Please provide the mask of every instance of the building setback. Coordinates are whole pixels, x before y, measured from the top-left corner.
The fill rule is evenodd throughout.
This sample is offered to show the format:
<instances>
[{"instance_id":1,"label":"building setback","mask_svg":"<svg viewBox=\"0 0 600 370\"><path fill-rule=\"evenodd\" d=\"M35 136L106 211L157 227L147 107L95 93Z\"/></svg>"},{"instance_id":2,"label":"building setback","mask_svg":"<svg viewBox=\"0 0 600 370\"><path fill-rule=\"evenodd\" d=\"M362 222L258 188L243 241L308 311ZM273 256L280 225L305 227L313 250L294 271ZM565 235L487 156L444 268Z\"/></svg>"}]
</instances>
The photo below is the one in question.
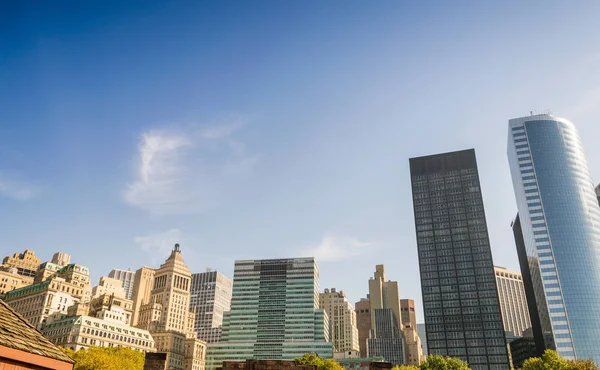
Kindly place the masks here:
<instances>
[{"instance_id":1,"label":"building setback","mask_svg":"<svg viewBox=\"0 0 600 370\"><path fill-rule=\"evenodd\" d=\"M504 326L504 331L511 332L516 336L522 336L523 331L531 327L531 323L525 293L521 272L511 271L503 267L495 266L495 274Z\"/></svg>"},{"instance_id":2,"label":"building setback","mask_svg":"<svg viewBox=\"0 0 600 370\"><path fill-rule=\"evenodd\" d=\"M302 356L306 353L314 353L323 358L331 358L333 354L332 345L329 341L329 325L326 313L319 308L319 271L314 258L295 258L291 259L259 260L244 260L235 262L231 310L224 314L222 342L209 344L207 363L207 369L213 369L222 365L223 361L244 361L248 359L262 360L267 359L290 360Z\"/></svg>"},{"instance_id":3,"label":"building setback","mask_svg":"<svg viewBox=\"0 0 600 370\"><path fill-rule=\"evenodd\" d=\"M541 114L509 120L508 137L508 158L519 215L515 238L522 268L526 268L531 281L525 285L530 311L537 316L531 318L536 345L548 348L555 348L560 355L568 359L591 359L600 363L600 316L595 314L600 304L600 276L600 209L579 135L574 125L565 119L546 114Z\"/></svg>"},{"instance_id":4,"label":"building setback","mask_svg":"<svg viewBox=\"0 0 600 370\"><path fill-rule=\"evenodd\" d=\"M460 151L410 159L410 167L414 209L428 350L428 354L457 357L468 362L473 370L497 370L510 368L494 272L494 269L475 154L474 150Z\"/></svg>"},{"instance_id":5,"label":"building setback","mask_svg":"<svg viewBox=\"0 0 600 370\"><path fill-rule=\"evenodd\" d=\"M352 305L348 302L345 292L333 289L325 289L324 293L320 293L320 308L324 310L328 315L330 326L330 338L333 345L334 352L346 352L359 351L358 330L356 320L356 314Z\"/></svg>"},{"instance_id":6,"label":"building setback","mask_svg":"<svg viewBox=\"0 0 600 370\"><path fill-rule=\"evenodd\" d=\"M197 337L208 343L214 343L220 341L222 333L222 325L224 312L229 311L231 306L232 288L232 281L224 275L216 271L209 271L202 273L196 273L192 275L192 279L190 295L190 303L191 311L195 313L195 328Z\"/></svg>"},{"instance_id":7,"label":"building setback","mask_svg":"<svg viewBox=\"0 0 600 370\"><path fill-rule=\"evenodd\" d=\"M390 363L394 366L399 366L405 364L406 359L404 338L400 327L400 323L397 316L391 308L374 309L374 317L375 327L373 331L378 334L368 339L368 352L371 357L380 356L384 358L386 362Z\"/></svg>"},{"instance_id":8,"label":"building setback","mask_svg":"<svg viewBox=\"0 0 600 370\"><path fill-rule=\"evenodd\" d=\"M135 276L135 272L128 270L114 269L109 273L108 277L116 279L121 281L122 286L125 291L125 299L132 300Z\"/></svg>"}]
</instances>

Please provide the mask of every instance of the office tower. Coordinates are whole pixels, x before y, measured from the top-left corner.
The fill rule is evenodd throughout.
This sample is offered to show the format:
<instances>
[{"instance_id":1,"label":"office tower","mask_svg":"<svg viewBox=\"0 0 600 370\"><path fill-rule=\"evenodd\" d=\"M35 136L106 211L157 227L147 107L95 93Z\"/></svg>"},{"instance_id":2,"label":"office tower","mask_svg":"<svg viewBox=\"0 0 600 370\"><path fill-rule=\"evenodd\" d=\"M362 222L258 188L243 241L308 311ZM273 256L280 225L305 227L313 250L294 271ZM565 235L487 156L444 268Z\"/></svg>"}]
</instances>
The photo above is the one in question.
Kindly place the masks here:
<instances>
[{"instance_id":1,"label":"office tower","mask_svg":"<svg viewBox=\"0 0 600 370\"><path fill-rule=\"evenodd\" d=\"M537 306L542 335L550 333L558 354L569 359L590 359L600 362L600 316L593 314L600 306L600 295L595 293L600 291L600 210L578 132L572 123L567 120L550 115L544 114L509 120L508 157L519 214L523 245L526 253L534 292L535 301L527 304Z\"/></svg>"},{"instance_id":2,"label":"office tower","mask_svg":"<svg viewBox=\"0 0 600 370\"><path fill-rule=\"evenodd\" d=\"M475 154L474 150L460 151L410 159L410 167L422 289L428 349L429 354L457 357L468 362L473 370L496 369L509 369L509 363L490 246Z\"/></svg>"},{"instance_id":3,"label":"office tower","mask_svg":"<svg viewBox=\"0 0 600 370\"><path fill-rule=\"evenodd\" d=\"M407 358L406 362L408 365L419 366L424 359L422 347L421 339L417 330L417 325L415 303L413 299L400 299L401 318L402 330L405 338Z\"/></svg>"},{"instance_id":4,"label":"office tower","mask_svg":"<svg viewBox=\"0 0 600 370\"><path fill-rule=\"evenodd\" d=\"M372 316L375 324L372 333L377 333L368 339L368 350L369 356L382 356L385 360L395 366L404 365L406 360L405 352L404 339L401 328L401 324L397 316L391 308L377 308Z\"/></svg>"},{"instance_id":5,"label":"office tower","mask_svg":"<svg viewBox=\"0 0 600 370\"><path fill-rule=\"evenodd\" d=\"M175 370L192 370L192 366L200 366L204 368L204 358L192 358L188 356L205 355L205 343L197 338L194 329L194 312L189 312L190 302L191 273L183 260L179 244L176 244L167 260L155 272L153 286L148 303L141 306L137 326L150 332L155 341L157 351L167 353L167 368ZM193 352L185 349L189 347L194 348Z\"/></svg>"},{"instance_id":6,"label":"office tower","mask_svg":"<svg viewBox=\"0 0 600 370\"><path fill-rule=\"evenodd\" d=\"M359 343L358 330L356 320L356 314L353 307L348 301L344 291L338 291L334 288L330 289L325 289L324 293L320 293L320 308L324 310L328 315L330 326L330 340L333 345L333 351L338 353L343 352L360 351Z\"/></svg>"},{"instance_id":7,"label":"office tower","mask_svg":"<svg viewBox=\"0 0 600 370\"><path fill-rule=\"evenodd\" d=\"M522 332L526 329L531 328L531 324L523 282L522 276L520 272L511 271L503 267L496 266L494 267L496 278L496 282L499 296L500 304L505 331L511 332L516 336L522 336Z\"/></svg>"},{"instance_id":8,"label":"office tower","mask_svg":"<svg viewBox=\"0 0 600 370\"><path fill-rule=\"evenodd\" d=\"M138 323L140 310L142 305L149 303L150 299L150 295L154 282L154 278L155 270L152 268L144 266L136 271L134 279L132 299L133 303L133 307L132 326L137 326Z\"/></svg>"},{"instance_id":9,"label":"office tower","mask_svg":"<svg viewBox=\"0 0 600 370\"><path fill-rule=\"evenodd\" d=\"M60 252L56 252L53 256L51 263L55 264L59 266L63 267L69 264L71 259L71 255L66 253Z\"/></svg>"},{"instance_id":10,"label":"office tower","mask_svg":"<svg viewBox=\"0 0 600 370\"><path fill-rule=\"evenodd\" d=\"M371 329L368 341L368 356L383 356L387 362L391 362L397 365L405 363L405 347L402 332L399 287L397 282L386 280L384 265L377 265L374 275L369 281L369 296L371 319Z\"/></svg>"},{"instance_id":11,"label":"office tower","mask_svg":"<svg viewBox=\"0 0 600 370\"><path fill-rule=\"evenodd\" d=\"M36 257L34 251L27 249L22 253L15 253L11 256L7 256L3 258L2 265L5 269L11 268L15 268L18 274L22 276L25 283L30 284L32 283L37 269L40 264L40 260L39 257Z\"/></svg>"},{"instance_id":12,"label":"office tower","mask_svg":"<svg viewBox=\"0 0 600 370\"><path fill-rule=\"evenodd\" d=\"M108 276L115 279L120 280L124 289L126 294L126 298L131 300L133 295L133 288L135 276L135 272L131 271L130 269L126 270L117 269L113 269Z\"/></svg>"},{"instance_id":13,"label":"office tower","mask_svg":"<svg viewBox=\"0 0 600 370\"><path fill-rule=\"evenodd\" d=\"M421 346L423 353L424 358L428 357L427 341L426 338L427 338L426 333L426 328L424 323L418 323L417 326L417 332L419 336L421 339Z\"/></svg>"},{"instance_id":14,"label":"office tower","mask_svg":"<svg viewBox=\"0 0 600 370\"><path fill-rule=\"evenodd\" d=\"M332 358L332 345L329 341L329 325L326 313L319 308L319 271L314 258L296 258L292 259L260 260L243 260L235 262L231 310L224 314L222 342L210 344L207 362L207 369L213 369L221 365L223 361L235 361L271 359L290 360L302 356L306 353L314 353L323 358Z\"/></svg>"},{"instance_id":15,"label":"office tower","mask_svg":"<svg viewBox=\"0 0 600 370\"><path fill-rule=\"evenodd\" d=\"M369 283L369 295L372 327L373 330L375 327L375 309L382 309L387 308L391 309L399 323L401 319L399 287L397 281L386 281L384 265L376 265L376 270L373 278L370 278Z\"/></svg>"},{"instance_id":16,"label":"office tower","mask_svg":"<svg viewBox=\"0 0 600 370\"><path fill-rule=\"evenodd\" d=\"M355 303L355 308L359 340L360 356L365 359L368 355L367 341L369 337L371 328L371 323L370 302L368 298L362 298L361 300Z\"/></svg>"},{"instance_id":17,"label":"office tower","mask_svg":"<svg viewBox=\"0 0 600 370\"><path fill-rule=\"evenodd\" d=\"M221 338L224 312L229 311L231 306L232 290L232 280L217 271L208 271L203 273L196 273L192 275L191 289L190 294L190 306L192 311L195 312L195 328L197 337L208 343L212 343L219 342Z\"/></svg>"}]
</instances>

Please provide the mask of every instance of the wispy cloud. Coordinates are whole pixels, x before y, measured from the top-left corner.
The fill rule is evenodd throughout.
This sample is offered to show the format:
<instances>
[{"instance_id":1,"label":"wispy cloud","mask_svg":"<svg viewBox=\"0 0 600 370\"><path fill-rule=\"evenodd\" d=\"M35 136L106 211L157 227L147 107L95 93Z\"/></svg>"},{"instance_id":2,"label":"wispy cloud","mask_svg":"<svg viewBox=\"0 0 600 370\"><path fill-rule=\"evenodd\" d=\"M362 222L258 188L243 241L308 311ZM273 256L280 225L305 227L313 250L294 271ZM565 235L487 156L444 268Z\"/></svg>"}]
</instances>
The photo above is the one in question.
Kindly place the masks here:
<instances>
[{"instance_id":1,"label":"wispy cloud","mask_svg":"<svg viewBox=\"0 0 600 370\"><path fill-rule=\"evenodd\" d=\"M171 229L165 232L153 234L145 236L138 236L134 238L135 243L137 243L140 248L149 255L153 265L155 265L163 261L170 253L176 243L180 243L182 238L182 232L178 229Z\"/></svg>"},{"instance_id":2,"label":"wispy cloud","mask_svg":"<svg viewBox=\"0 0 600 370\"><path fill-rule=\"evenodd\" d=\"M236 183L240 176L250 173L259 160L260 156L247 151L243 142L235 139L234 135L245 125L240 119L229 119L214 125L191 124L184 127L171 127L151 130L142 133L137 153L135 180L128 184L124 192L125 203L147 210L153 214L169 214L200 213L219 204L228 188Z\"/></svg>"},{"instance_id":3,"label":"wispy cloud","mask_svg":"<svg viewBox=\"0 0 600 370\"><path fill-rule=\"evenodd\" d=\"M2 196L16 200L20 200L23 201L31 199L37 196L40 192L39 188L24 181L14 176L10 176L0 173L0 196Z\"/></svg>"},{"instance_id":4,"label":"wispy cloud","mask_svg":"<svg viewBox=\"0 0 600 370\"><path fill-rule=\"evenodd\" d=\"M352 258L366 253L373 247L373 243L361 241L355 237L330 233L326 233L318 243L302 248L301 251L304 255L314 256L317 261L337 261Z\"/></svg>"}]
</instances>

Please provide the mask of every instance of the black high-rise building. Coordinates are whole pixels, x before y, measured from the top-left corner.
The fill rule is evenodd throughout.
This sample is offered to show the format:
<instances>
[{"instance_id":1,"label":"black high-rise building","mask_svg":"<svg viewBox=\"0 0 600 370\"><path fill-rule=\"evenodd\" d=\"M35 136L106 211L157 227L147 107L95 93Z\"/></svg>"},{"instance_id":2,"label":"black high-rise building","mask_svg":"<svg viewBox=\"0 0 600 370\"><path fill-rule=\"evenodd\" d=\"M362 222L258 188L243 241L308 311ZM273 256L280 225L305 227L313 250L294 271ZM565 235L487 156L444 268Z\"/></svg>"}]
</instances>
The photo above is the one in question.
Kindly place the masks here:
<instances>
[{"instance_id":1,"label":"black high-rise building","mask_svg":"<svg viewBox=\"0 0 600 370\"><path fill-rule=\"evenodd\" d=\"M429 354L457 357L468 362L473 370L500 370L509 369L507 347L500 308L476 159L475 151L472 149L410 159L411 178L425 320Z\"/></svg>"}]
</instances>

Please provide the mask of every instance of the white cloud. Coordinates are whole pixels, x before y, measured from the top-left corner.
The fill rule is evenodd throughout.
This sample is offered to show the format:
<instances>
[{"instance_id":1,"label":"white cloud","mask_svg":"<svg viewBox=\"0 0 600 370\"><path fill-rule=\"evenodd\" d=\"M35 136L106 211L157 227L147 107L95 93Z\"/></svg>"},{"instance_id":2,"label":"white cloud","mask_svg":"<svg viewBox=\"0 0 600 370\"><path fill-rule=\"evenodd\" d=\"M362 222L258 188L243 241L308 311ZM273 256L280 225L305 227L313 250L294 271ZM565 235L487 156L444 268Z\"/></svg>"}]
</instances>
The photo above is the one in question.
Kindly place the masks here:
<instances>
[{"instance_id":1,"label":"white cloud","mask_svg":"<svg viewBox=\"0 0 600 370\"><path fill-rule=\"evenodd\" d=\"M314 256L317 262L326 261L337 261L352 258L366 253L373 247L373 243L361 241L357 238L345 235L340 235L332 233L327 233L321 240L320 242L302 249L303 255Z\"/></svg>"},{"instance_id":2,"label":"white cloud","mask_svg":"<svg viewBox=\"0 0 600 370\"><path fill-rule=\"evenodd\" d=\"M11 199L25 201L33 198L39 194L40 190L36 187L24 181L18 179L11 176L0 174L0 195Z\"/></svg>"},{"instance_id":3,"label":"white cloud","mask_svg":"<svg viewBox=\"0 0 600 370\"><path fill-rule=\"evenodd\" d=\"M144 209L153 214L181 214L200 213L219 204L229 188L237 184L240 176L250 173L258 161L259 155L247 153L244 143L234 140L233 136L243 125L240 120L230 120L206 128L198 124L188 125L184 128L169 128L148 131L142 134L138 148L135 180L128 184L124 192L124 201L128 204Z\"/></svg>"},{"instance_id":4,"label":"white cloud","mask_svg":"<svg viewBox=\"0 0 600 370\"><path fill-rule=\"evenodd\" d=\"M134 238L135 243L137 243L141 249L149 255L153 265L155 265L163 261L168 257L176 243L180 243L182 238L182 232L178 229L171 229L165 232L144 236L138 236Z\"/></svg>"}]
</instances>

